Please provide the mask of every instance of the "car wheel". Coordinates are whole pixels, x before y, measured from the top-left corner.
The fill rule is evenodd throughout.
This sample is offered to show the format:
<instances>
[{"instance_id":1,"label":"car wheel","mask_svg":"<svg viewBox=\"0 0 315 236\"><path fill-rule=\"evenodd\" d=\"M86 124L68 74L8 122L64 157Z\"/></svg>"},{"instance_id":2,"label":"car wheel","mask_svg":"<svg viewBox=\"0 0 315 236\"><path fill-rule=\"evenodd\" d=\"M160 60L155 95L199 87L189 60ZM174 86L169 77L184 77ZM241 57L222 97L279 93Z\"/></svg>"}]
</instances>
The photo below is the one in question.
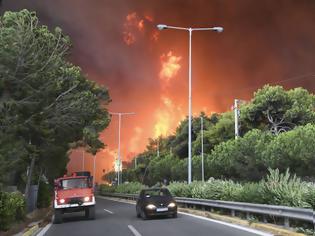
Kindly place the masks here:
<instances>
[{"instance_id":1,"label":"car wheel","mask_svg":"<svg viewBox=\"0 0 315 236\"><path fill-rule=\"evenodd\" d=\"M136 215L138 219L139 217L140 219L141 215L139 212L138 207L136 207Z\"/></svg>"},{"instance_id":2,"label":"car wheel","mask_svg":"<svg viewBox=\"0 0 315 236\"><path fill-rule=\"evenodd\" d=\"M143 211L141 211L141 217L143 220L147 220L148 218L145 212Z\"/></svg>"},{"instance_id":3,"label":"car wheel","mask_svg":"<svg viewBox=\"0 0 315 236\"><path fill-rule=\"evenodd\" d=\"M59 209L55 209L54 212L54 218L53 222L54 224L58 224L62 223L62 211Z\"/></svg>"},{"instance_id":4,"label":"car wheel","mask_svg":"<svg viewBox=\"0 0 315 236\"><path fill-rule=\"evenodd\" d=\"M95 219L95 206L91 206L85 209L85 216L86 218L91 220Z\"/></svg>"},{"instance_id":5,"label":"car wheel","mask_svg":"<svg viewBox=\"0 0 315 236\"><path fill-rule=\"evenodd\" d=\"M177 212L172 215L173 218L177 218Z\"/></svg>"}]
</instances>

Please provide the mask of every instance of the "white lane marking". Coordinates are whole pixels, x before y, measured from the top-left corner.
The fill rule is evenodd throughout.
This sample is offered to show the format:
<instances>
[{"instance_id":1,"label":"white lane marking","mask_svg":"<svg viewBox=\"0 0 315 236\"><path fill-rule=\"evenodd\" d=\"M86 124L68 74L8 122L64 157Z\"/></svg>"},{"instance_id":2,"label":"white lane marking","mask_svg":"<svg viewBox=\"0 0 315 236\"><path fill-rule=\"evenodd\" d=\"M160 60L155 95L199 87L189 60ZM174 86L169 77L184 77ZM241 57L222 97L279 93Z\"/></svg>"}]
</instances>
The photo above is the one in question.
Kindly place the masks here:
<instances>
[{"instance_id":1,"label":"white lane marking","mask_svg":"<svg viewBox=\"0 0 315 236\"><path fill-rule=\"evenodd\" d=\"M51 223L47 224L37 235L38 236L44 236L49 229L52 225Z\"/></svg>"},{"instance_id":2,"label":"white lane marking","mask_svg":"<svg viewBox=\"0 0 315 236\"><path fill-rule=\"evenodd\" d=\"M179 214L181 214L197 218L208 221L224 225L235 228L252 233L262 236L273 236L273 234L268 233L259 231L254 229L252 229L245 227L233 224L220 221L211 219L204 217L191 214L182 212L179 212Z\"/></svg>"},{"instance_id":3,"label":"white lane marking","mask_svg":"<svg viewBox=\"0 0 315 236\"><path fill-rule=\"evenodd\" d=\"M111 214L115 214L111 211L106 209L103 210Z\"/></svg>"},{"instance_id":4,"label":"white lane marking","mask_svg":"<svg viewBox=\"0 0 315 236\"><path fill-rule=\"evenodd\" d=\"M136 236L141 236L141 235L132 225L128 225L128 227L132 233Z\"/></svg>"},{"instance_id":5,"label":"white lane marking","mask_svg":"<svg viewBox=\"0 0 315 236\"><path fill-rule=\"evenodd\" d=\"M127 204L136 205L136 203L134 202L128 202L121 200L111 198L100 196L96 197L102 199L106 200L118 202Z\"/></svg>"}]
</instances>

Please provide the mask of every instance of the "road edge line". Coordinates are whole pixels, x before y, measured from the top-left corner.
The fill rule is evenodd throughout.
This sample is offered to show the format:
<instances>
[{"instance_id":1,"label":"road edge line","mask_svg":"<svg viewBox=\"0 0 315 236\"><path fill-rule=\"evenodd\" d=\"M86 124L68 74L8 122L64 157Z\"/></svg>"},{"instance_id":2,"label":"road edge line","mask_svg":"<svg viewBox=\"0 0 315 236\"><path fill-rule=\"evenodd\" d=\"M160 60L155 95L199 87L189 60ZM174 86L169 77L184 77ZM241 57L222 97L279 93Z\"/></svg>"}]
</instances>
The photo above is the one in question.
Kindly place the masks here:
<instances>
[{"instance_id":1,"label":"road edge line","mask_svg":"<svg viewBox=\"0 0 315 236\"><path fill-rule=\"evenodd\" d=\"M230 227L242 230L247 232L252 233L263 236L272 236L275 234L268 233L253 229L243 226L242 226L235 224L225 222L208 218L206 217L196 215L184 212L179 212L179 214L185 215L200 219L207 221L212 222L219 224L225 225Z\"/></svg>"},{"instance_id":2,"label":"road edge line","mask_svg":"<svg viewBox=\"0 0 315 236\"><path fill-rule=\"evenodd\" d=\"M48 230L49 230L52 225L52 223L47 224L43 229L42 227L42 230L35 236L44 236Z\"/></svg>"}]
</instances>

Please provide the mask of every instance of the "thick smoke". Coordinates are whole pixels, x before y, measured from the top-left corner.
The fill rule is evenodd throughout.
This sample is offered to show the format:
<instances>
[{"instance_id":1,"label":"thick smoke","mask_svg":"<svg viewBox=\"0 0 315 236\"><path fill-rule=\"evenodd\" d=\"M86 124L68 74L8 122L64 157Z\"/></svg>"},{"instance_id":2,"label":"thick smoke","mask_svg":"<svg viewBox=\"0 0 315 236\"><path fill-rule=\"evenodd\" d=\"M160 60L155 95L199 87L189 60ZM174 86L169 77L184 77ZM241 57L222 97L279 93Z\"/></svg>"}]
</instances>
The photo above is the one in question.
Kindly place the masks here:
<instances>
[{"instance_id":1,"label":"thick smoke","mask_svg":"<svg viewBox=\"0 0 315 236\"><path fill-rule=\"evenodd\" d=\"M144 148L148 137L153 136L157 120L156 112L162 110L163 117L163 96L165 87L159 77L161 66L160 57L170 52L181 58L180 66L175 79L168 81L167 96L175 110L180 110L182 114L178 113L178 119L187 113L187 77L188 33L169 30L160 32L156 31L156 24L161 23L178 26L196 27L220 25L225 28L224 33L218 34L211 32L193 32L193 112L198 113L202 110L209 112L221 112L230 109L234 98L249 99L256 89L267 83L280 84L288 88L300 86L315 91L314 77L300 75L315 74L315 0L267 0L263 1L241 0L237 1L223 0L186 0L156 1L140 0L136 1L110 0L66 0L43 1L39 0L4 0L0 11L26 8L36 10L43 23L52 27L61 26L73 41L72 61L81 66L89 78L109 87L113 101L110 107L112 111L136 112L136 116L123 119L122 135L123 143L123 157L127 157L128 153L140 151ZM114 117L110 128L102 135L103 139L109 146L108 150L98 155L102 169L110 169L117 144L117 122ZM139 25L135 27L126 22L128 14ZM80 164L70 165L74 170ZM126 39L132 39L128 45ZM279 82L291 78L295 79Z\"/></svg>"}]
</instances>

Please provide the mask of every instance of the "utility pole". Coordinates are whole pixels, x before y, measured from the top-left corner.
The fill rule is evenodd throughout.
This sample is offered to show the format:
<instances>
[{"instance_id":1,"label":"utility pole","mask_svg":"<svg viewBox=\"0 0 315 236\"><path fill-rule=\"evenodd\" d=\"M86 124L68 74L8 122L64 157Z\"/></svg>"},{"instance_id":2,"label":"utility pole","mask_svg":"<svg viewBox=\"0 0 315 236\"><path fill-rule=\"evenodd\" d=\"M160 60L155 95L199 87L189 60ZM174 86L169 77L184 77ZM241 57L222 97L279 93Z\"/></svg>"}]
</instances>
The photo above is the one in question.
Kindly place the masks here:
<instances>
[{"instance_id":1,"label":"utility pole","mask_svg":"<svg viewBox=\"0 0 315 236\"><path fill-rule=\"evenodd\" d=\"M159 138L158 136L157 143L157 156L159 159L160 154L159 147Z\"/></svg>"},{"instance_id":2,"label":"utility pole","mask_svg":"<svg viewBox=\"0 0 315 236\"><path fill-rule=\"evenodd\" d=\"M201 152L202 164L201 162L202 166L201 168L203 169L201 170L202 172L201 174L203 183L204 181L204 154L203 139L203 116L200 117L201 121Z\"/></svg>"},{"instance_id":3,"label":"utility pole","mask_svg":"<svg viewBox=\"0 0 315 236\"><path fill-rule=\"evenodd\" d=\"M135 170L137 167L137 158L136 156L134 160L135 164Z\"/></svg>"},{"instance_id":4,"label":"utility pole","mask_svg":"<svg viewBox=\"0 0 315 236\"><path fill-rule=\"evenodd\" d=\"M234 101L234 108L233 106L234 111L235 131L235 138L236 140L239 136L239 106L238 108L239 101L240 100L236 99Z\"/></svg>"},{"instance_id":5,"label":"utility pole","mask_svg":"<svg viewBox=\"0 0 315 236\"><path fill-rule=\"evenodd\" d=\"M121 157L120 145L121 139L121 122L122 116L127 115L132 115L136 114L134 112L128 113L116 112L118 113L110 112L111 115L117 115L119 119L118 136L118 168L117 175L118 185L122 182L121 179L120 173L122 169Z\"/></svg>"},{"instance_id":6,"label":"utility pole","mask_svg":"<svg viewBox=\"0 0 315 236\"><path fill-rule=\"evenodd\" d=\"M86 170L85 169L85 151L83 148L82 153L82 171Z\"/></svg>"},{"instance_id":7,"label":"utility pole","mask_svg":"<svg viewBox=\"0 0 315 236\"><path fill-rule=\"evenodd\" d=\"M95 188L95 183L96 175L95 177L96 173L95 174L96 170L96 153L93 157L93 188Z\"/></svg>"}]
</instances>

